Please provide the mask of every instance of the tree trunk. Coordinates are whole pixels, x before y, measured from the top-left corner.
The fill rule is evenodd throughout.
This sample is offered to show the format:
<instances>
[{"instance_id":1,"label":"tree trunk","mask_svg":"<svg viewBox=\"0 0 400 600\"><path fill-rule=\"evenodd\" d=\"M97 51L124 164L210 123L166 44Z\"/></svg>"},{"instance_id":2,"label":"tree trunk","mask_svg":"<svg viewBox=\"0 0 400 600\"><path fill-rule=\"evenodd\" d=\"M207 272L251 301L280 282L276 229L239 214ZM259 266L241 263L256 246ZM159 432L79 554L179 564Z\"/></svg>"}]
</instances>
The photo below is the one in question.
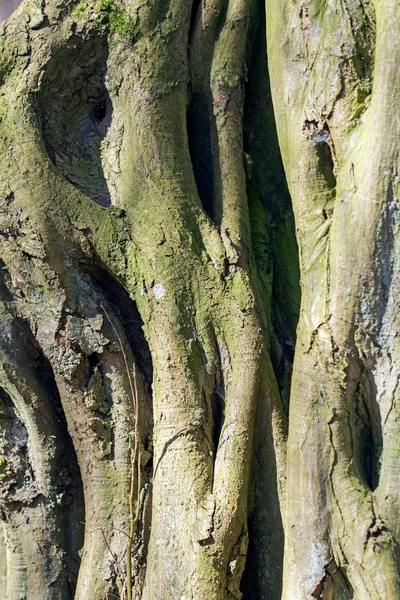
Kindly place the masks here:
<instances>
[{"instance_id":1,"label":"tree trunk","mask_svg":"<svg viewBox=\"0 0 400 600\"><path fill-rule=\"evenodd\" d=\"M176 600L383 599L400 598L398 542L399 528L397 412L398 250L397 198L399 9L396 2L266 2L266 9L255 0L153 2L26 0L0 27L0 223L1 245L0 294L0 505L6 550L6 600L117 599ZM292 202L300 257L301 311L297 251Z\"/></svg>"},{"instance_id":2,"label":"tree trunk","mask_svg":"<svg viewBox=\"0 0 400 600\"><path fill-rule=\"evenodd\" d=\"M296 217L302 279L302 301L293 375L288 450L288 490L300 490L299 494L287 494L284 599L315 597L358 600L396 598L400 596L398 494L399 443L397 430L398 332L398 158L399 42L400 10L397 2L332 3L324 7L316 1L299 6L272 2L268 7L268 54L281 149Z\"/></svg>"}]
</instances>

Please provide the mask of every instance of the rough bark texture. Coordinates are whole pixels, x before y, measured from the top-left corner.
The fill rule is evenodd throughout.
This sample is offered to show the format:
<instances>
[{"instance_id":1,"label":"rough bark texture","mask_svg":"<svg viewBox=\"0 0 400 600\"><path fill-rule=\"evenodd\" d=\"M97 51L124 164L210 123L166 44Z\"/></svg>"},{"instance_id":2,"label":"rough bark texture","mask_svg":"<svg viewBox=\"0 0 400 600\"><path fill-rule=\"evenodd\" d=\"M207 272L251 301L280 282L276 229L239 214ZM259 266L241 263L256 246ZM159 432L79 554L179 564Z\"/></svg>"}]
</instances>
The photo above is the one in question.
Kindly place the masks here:
<instances>
[{"instance_id":1,"label":"rough bark texture","mask_svg":"<svg viewBox=\"0 0 400 600\"><path fill-rule=\"evenodd\" d=\"M288 489L301 491L287 495L284 599L315 597L364 600L399 598L399 507L398 486L399 446L397 405L399 369L398 354L398 174L399 38L400 12L398 2L346 2L268 3L268 54L280 143L295 213L302 279L302 301L292 385L288 450Z\"/></svg>"},{"instance_id":2,"label":"rough bark texture","mask_svg":"<svg viewBox=\"0 0 400 600\"><path fill-rule=\"evenodd\" d=\"M398 330L399 265L397 198L400 12L397 1L267 1L266 8L256 0L86 1L24 0L0 28L0 470L1 552L5 548L5 578L0 571L0 590L8 600L101 600L141 598L145 600L278 599L390 600L400 598L399 541ZM126 553L132 552L132 578Z\"/></svg>"}]
</instances>

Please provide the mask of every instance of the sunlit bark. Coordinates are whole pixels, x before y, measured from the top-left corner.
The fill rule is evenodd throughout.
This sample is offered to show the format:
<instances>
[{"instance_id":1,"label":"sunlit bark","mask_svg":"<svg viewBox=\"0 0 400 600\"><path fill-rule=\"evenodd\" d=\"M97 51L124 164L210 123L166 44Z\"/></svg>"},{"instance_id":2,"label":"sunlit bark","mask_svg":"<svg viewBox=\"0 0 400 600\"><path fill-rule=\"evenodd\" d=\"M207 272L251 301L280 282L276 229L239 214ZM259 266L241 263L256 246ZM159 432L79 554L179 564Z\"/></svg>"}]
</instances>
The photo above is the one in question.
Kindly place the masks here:
<instances>
[{"instance_id":1,"label":"sunlit bark","mask_svg":"<svg viewBox=\"0 0 400 600\"><path fill-rule=\"evenodd\" d=\"M295 2L272 0L264 7L255 0L120 2L109 0L81 2L25 0L0 27L0 507L6 553L6 600L191 599L322 600L390 600L400 597L398 543L399 529L398 340L398 205L399 8L395 2ZM132 553L132 590L127 572L127 550Z\"/></svg>"}]
</instances>

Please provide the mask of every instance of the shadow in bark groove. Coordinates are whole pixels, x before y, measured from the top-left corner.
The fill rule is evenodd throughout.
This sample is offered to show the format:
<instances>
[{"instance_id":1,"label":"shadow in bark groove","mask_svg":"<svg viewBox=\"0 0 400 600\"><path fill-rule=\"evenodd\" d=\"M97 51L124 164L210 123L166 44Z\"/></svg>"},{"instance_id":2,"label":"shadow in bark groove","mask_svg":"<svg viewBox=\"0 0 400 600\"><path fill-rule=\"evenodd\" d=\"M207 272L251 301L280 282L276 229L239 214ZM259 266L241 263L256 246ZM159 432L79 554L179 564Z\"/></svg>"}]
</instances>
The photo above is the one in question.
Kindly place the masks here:
<instances>
[{"instance_id":1,"label":"shadow in bark groove","mask_svg":"<svg viewBox=\"0 0 400 600\"><path fill-rule=\"evenodd\" d=\"M300 311L300 273L293 212L281 156L278 140L270 87L267 59L264 5L261 3L259 24L254 43L246 88L244 111L244 128L243 135L252 243L252 247L261 285L261 297L264 313L272 326L271 337L271 357L285 410L289 411L290 382L296 341L296 329Z\"/></svg>"},{"instance_id":2,"label":"shadow in bark groove","mask_svg":"<svg viewBox=\"0 0 400 600\"><path fill-rule=\"evenodd\" d=\"M193 96L187 115L187 127L189 147L193 170L199 196L204 210L209 217L218 225L221 219L220 210L216 201L216 191L221 189L221 176L219 166L219 151L217 139L215 119L212 108L213 104L211 89L203 95L197 94Z\"/></svg>"},{"instance_id":3,"label":"shadow in bark groove","mask_svg":"<svg viewBox=\"0 0 400 600\"><path fill-rule=\"evenodd\" d=\"M382 216L377 242L377 264L373 297L374 305L368 310L368 307L363 307L365 316L369 317L368 312L376 315L376 325L377 331L373 333L377 333L381 338L389 333L382 330L385 315L390 297L393 276L395 268L395 254L394 250L395 240L394 233L396 230L397 210L397 200L394 194L392 183L390 182L386 195L386 204ZM367 294L371 286L367 282L366 287ZM374 290L379 290L378 295ZM379 340L381 345L383 340Z\"/></svg>"},{"instance_id":4,"label":"shadow in bark groove","mask_svg":"<svg viewBox=\"0 0 400 600\"><path fill-rule=\"evenodd\" d=\"M243 136L253 255L256 262L260 285L260 301L266 325L271 332L271 358L283 405L289 412L289 394L300 302L298 254L291 201L287 186L278 142L268 74L264 9L262 3L259 25L255 37L245 96ZM245 568L240 588L245 599L281 600L282 587L284 535L278 495L276 490L277 468L272 438L271 399L273 392L266 365L265 384L267 388L260 396L257 416L252 481L253 490L249 513L249 544Z\"/></svg>"},{"instance_id":5,"label":"shadow in bark groove","mask_svg":"<svg viewBox=\"0 0 400 600\"><path fill-rule=\"evenodd\" d=\"M225 418L225 396L226 398L224 375L224 367L231 369L231 359L227 347L222 344L217 344L216 349L218 358L214 389L210 399L211 403L212 419L212 439L214 456L218 455L217 454L220 438Z\"/></svg>"},{"instance_id":6,"label":"shadow in bark groove","mask_svg":"<svg viewBox=\"0 0 400 600\"><path fill-rule=\"evenodd\" d=\"M189 33L189 45L192 38L193 33L197 28L198 23L201 18L202 9L201 0L193 0L192 7L190 24Z\"/></svg>"},{"instance_id":7,"label":"shadow in bark groove","mask_svg":"<svg viewBox=\"0 0 400 600\"><path fill-rule=\"evenodd\" d=\"M373 492L378 486L380 474L381 462L380 462L383 445L383 438L380 408L376 398L377 394L376 384L371 374L365 373L362 377L355 393L355 414L357 431L358 435L354 441L354 445L358 453L357 458L359 462L361 474L364 480Z\"/></svg>"},{"instance_id":8,"label":"shadow in bark groove","mask_svg":"<svg viewBox=\"0 0 400 600\"><path fill-rule=\"evenodd\" d=\"M224 422L225 401L223 395L217 391L213 394L212 403L213 425L213 438L214 456L216 455L218 448L221 433Z\"/></svg>"},{"instance_id":9,"label":"shadow in bark groove","mask_svg":"<svg viewBox=\"0 0 400 600\"><path fill-rule=\"evenodd\" d=\"M205 57L202 67L206 73L204 80L202 79L203 75L197 74L199 79L197 89L193 90L187 113L187 130L189 150L195 179L199 195L204 211L218 226L222 218L221 209L217 200L221 187L220 160L215 117L213 111L213 99L209 81L211 65L213 54L209 52L209 56ZM195 0L192 7L191 20L188 43L189 53L189 64L191 60L190 46L194 36L200 36L199 30L202 26L202 14L203 8L200 0ZM220 14L216 37L217 39L224 22L227 6L227 2Z\"/></svg>"}]
</instances>

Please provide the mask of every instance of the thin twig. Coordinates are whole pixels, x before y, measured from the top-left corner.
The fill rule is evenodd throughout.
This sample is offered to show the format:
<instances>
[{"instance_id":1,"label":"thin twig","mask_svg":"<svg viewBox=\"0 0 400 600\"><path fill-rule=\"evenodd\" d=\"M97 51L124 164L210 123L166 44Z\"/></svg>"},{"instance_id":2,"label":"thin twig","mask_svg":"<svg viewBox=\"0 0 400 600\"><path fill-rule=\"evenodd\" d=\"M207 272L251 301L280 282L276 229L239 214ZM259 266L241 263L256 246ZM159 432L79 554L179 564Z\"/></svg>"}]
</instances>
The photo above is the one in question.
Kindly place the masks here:
<instances>
[{"instance_id":1,"label":"thin twig","mask_svg":"<svg viewBox=\"0 0 400 600\"><path fill-rule=\"evenodd\" d=\"M133 405L134 415L134 447L131 453L131 471L129 500L130 522L130 533L126 548L126 576L127 600L132 600L132 550L133 538L135 534L139 515L141 483L141 471L140 466L141 458L141 454L139 450L139 432L138 428L139 408L136 372L135 364L132 365L132 371L134 382L133 384L126 354L122 341L105 307L100 305L117 338L121 350L129 383L131 397ZM136 511L134 513L134 502L135 478L137 481Z\"/></svg>"},{"instance_id":2,"label":"thin twig","mask_svg":"<svg viewBox=\"0 0 400 600\"><path fill-rule=\"evenodd\" d=\"M129 534L122 530L118 528L112 528L112 531L116 531L123 534L124 535L129 539L130 538Z\"/></svg>"}]
</instances>

